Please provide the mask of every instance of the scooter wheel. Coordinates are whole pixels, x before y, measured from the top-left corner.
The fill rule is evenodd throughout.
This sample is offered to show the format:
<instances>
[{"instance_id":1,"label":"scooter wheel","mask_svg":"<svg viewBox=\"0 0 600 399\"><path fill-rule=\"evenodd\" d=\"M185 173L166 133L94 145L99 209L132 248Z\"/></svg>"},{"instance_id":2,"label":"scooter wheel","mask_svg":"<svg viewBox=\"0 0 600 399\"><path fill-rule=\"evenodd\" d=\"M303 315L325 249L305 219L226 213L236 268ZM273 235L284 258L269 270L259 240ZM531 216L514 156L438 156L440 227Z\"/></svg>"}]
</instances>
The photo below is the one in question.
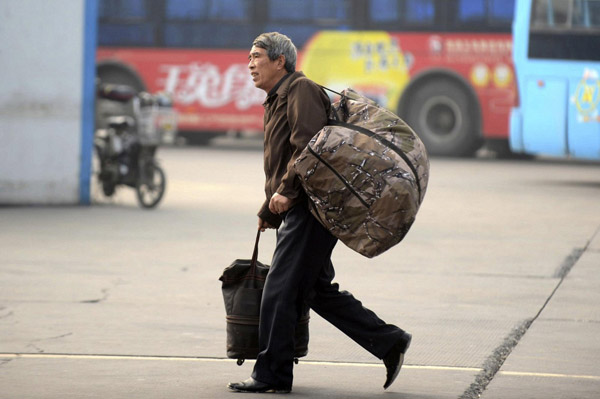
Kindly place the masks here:
<instances>
[{"instance_id":1,"label":"scooter wheel","mask_svg":"<svg viewBox=\"0 0 600 399\"><path fill-rule=\"evenodd\" d=\"M108 197L112 196L115 192L115 186L113 183L107 182L102 182L102 188L104 195Z\"/></svg>"},{"instance_id":2,"label":"scooter wheel","mask_svg":"<svg viewBox=\"0 0 600 399\"><path fill-rule=\"evenodd\" d=\"M141 173L141 177L136 188L138 201L141 206L145 208L154 208L160 201L164 194L166 186L166 180L164 172L161 167L154 163L145 164L145 170Z\"/></svg>"}]
</instances>

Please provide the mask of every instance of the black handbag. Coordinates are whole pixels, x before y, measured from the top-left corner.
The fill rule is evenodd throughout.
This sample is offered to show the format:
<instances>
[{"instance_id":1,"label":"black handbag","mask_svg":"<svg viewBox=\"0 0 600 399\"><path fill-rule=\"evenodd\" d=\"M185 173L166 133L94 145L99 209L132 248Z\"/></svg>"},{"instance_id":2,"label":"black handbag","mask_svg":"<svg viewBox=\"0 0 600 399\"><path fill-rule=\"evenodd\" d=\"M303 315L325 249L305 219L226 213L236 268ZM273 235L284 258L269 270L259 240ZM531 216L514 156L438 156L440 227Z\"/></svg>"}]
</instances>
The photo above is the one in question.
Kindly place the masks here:
<instances>
[{"instance_id":1,"label":"black handbag","mask_svg":"<svg viewBox=\"0 0 600 399\"><path fill-rule=\"evenodd\" d=\"M258 247L260 235L260 230L258 230L255 243L253 255L251 260L243 259L237 259L229 266L225 268L222 275L219 279L222 283L222 291L226 312L227 330L227 357L237 359L237 364L242 365L246 359L256 359L259 351L258 338L258 330L261 299L266 277L269 270L269 265L265 265L258 261ZM309 329L309 308L300 318L297 325L295 335L295 362L297 363L299 357L307 356L308 351Z\"/></svg>"}]
</instances>

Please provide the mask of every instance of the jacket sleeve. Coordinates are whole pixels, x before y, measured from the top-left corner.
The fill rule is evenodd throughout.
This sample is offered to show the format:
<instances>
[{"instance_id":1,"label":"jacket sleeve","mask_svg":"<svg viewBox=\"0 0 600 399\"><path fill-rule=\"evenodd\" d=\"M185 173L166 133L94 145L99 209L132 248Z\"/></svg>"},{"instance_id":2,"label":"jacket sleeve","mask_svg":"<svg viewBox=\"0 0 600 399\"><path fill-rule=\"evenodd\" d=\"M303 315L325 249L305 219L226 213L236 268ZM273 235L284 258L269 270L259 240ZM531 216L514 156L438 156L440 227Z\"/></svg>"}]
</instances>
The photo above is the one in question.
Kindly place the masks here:
<instances>
[{"instance_id":1,"label":"jacket sleeve","mask_svg":"<svg viewBox=\"0 0 600 399\"><path fill-rule=\"evenodd\" d=\"M264 221L265 221L275 228L278 229L282 222L282 219L280 215L272 213L269 209L269 205L270 199L267 199L263 204L260 210L259 209L258 216Z\"/></svg>"},{"instance_id":2,"label":"jacket sleeve","mask_svg":"<svg viewBox=\"0 0 600 399\"><path fill-rule=\"evenodd\" d=\"M292 83L289 89L288 95L287 116L290 129L290 143L292 156L287 165L287 171L283 177L280 185L276 191L280 194L291 199L295 199L301 194L302 190L301 183L296 177L294 166L295 162L310 141L327 123L327 115L329 104L329 98L318 85L306 78L301 78Z\"/></svg>"}]
</instances>

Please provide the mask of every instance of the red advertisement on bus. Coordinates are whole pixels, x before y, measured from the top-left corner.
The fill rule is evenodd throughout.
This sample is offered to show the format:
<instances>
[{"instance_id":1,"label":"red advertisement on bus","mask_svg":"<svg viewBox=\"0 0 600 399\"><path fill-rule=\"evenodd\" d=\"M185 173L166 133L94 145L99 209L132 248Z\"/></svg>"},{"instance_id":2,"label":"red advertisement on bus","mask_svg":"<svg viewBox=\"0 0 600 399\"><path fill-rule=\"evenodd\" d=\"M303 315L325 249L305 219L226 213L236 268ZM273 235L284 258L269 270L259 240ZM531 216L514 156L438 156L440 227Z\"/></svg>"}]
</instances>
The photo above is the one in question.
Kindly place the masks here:
<instances>
[{"instance_id":1,"label":"red advertisement on bus","mask_svg":"<svg viewBox=\"0 0 600 399\"><path fill-rule=\"evenodd\" d=\"M510 34L448 34L444 35L418 34L395 34L396 37L408 60L412 85L419 79L436 74L448 77L457 74L464 83L463 89L472 90L477 98L481 114L481 129L485 138L507 139L508 135L508 124L510 111L515 101L517 91L512 58L512 40Z\"/></svg>"},{"instance_id":2,"label":"red advertisement on bus","mask_svg":"<svg viewBox=\"0 0 600 399\"><path fill-rule=\"evenodd\" d=\"M481 139L507 139L510 110L515 100L516 90L511 54L511 37L507 34L460 34L394 33L379 31L321 31L309 40L299 54L298 68L319 83L335 90L352 87L368 95L400 115L423 136L431 152L447 155L467 154L480 144ZM146 90L171 93L179 117L178 130L198 132L261 131L264 93L254 87L247 69L247 52L243 50L100 48L98 52L99 65L120 65L122 69L138 76Z\"/></svg>"},{"instance_id":3,"label":"red advertisement on bus","mask_svg":"<svg viewBox=\"0 0 600 399\"><path fill-rule=\"evenodd\" d=\"M262 103L265 97L264 92L255 88L249 76L246 61L247 53L237 50L183 50L165 49L115 48L115 49L98 49L97 57L99 62L124 65L139 76L143 83L145 90L153 92L163 91L171 94L178 114L178 129L197 131L258 130L262 129Z\"/></svg>"}]
</instances>

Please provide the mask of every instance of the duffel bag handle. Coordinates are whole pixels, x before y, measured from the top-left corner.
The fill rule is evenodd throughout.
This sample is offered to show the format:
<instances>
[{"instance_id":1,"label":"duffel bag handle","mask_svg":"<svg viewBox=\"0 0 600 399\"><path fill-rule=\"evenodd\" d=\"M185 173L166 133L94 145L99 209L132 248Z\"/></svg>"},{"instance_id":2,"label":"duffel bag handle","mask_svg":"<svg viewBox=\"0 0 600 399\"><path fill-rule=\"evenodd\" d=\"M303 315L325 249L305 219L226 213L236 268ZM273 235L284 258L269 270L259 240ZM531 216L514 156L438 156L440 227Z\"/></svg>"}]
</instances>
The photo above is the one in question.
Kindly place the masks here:
<instances>
[{"instance_id":1,"label":"duffel bag handle","mask_svg":"<svg viewBox=\"0 0 600 399\"><path fill-rule=\"evenodd\" d=\"M347 120L349 116L348 105L347 107L346 100L346 96L343 94L331 89L321 85L318 86L320 86L322 90L328 91L339 96L340 98L340 107L342 110L343 115L342 116L343 120ZM331 113L333 117L333 120L338 121L340 117L337 113L333 112L333 108Z\"/></svg>"}]
</instances>

